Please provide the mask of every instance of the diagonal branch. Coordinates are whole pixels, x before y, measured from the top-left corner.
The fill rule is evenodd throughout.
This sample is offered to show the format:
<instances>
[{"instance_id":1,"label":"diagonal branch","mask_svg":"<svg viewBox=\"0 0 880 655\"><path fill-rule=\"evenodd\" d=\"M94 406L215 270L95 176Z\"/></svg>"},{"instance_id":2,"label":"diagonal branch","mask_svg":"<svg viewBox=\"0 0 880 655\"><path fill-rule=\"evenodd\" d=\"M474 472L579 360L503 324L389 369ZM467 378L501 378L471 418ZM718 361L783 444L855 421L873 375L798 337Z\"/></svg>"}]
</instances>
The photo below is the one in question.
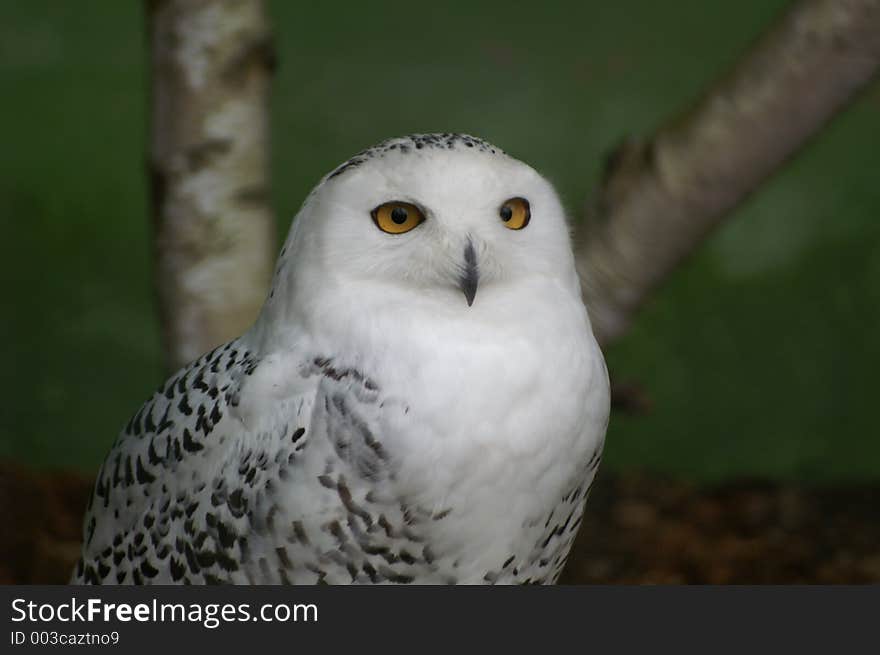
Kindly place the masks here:
<instances>
[{"instance_id":1,"label":"diagonal branch","mask_svg":"<svg viewBox=\"0 0 880 655\"><path fill-rule=\"evenodd\" d=\"M693 109L665 125L649 141L627 141L610 157L597 201L575 243L578 268L594 329L601 343L608 343L626 332L639 308L685 257L697 247L717 224L854 97L870 80L880 65L880 0L799 0L764 34L729 73L713 85Z\"/></svg>"}]
</instances>

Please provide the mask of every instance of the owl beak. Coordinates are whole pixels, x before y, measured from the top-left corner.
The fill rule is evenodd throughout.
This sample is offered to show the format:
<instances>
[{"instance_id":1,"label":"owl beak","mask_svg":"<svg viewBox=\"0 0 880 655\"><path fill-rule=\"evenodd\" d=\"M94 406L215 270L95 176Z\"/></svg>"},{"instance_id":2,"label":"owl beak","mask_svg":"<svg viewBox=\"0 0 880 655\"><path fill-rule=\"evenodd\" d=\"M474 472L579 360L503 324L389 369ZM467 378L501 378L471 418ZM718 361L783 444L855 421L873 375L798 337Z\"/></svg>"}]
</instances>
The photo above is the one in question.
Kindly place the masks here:
<instances>
[{"instance_id":1,"label":"owl beak","mask_svg":"<svg viewBox=\"0 0 880 655\"><path fill-rule=\"evenodd\" d=\"M464 250L464 264L463 271L459 279L459 284L461 289L465 296L468 306L472 306L476 294L479 281L479 270L477 262L476 255L472 242L469 238Z\"/></svg>"}]
</instances>

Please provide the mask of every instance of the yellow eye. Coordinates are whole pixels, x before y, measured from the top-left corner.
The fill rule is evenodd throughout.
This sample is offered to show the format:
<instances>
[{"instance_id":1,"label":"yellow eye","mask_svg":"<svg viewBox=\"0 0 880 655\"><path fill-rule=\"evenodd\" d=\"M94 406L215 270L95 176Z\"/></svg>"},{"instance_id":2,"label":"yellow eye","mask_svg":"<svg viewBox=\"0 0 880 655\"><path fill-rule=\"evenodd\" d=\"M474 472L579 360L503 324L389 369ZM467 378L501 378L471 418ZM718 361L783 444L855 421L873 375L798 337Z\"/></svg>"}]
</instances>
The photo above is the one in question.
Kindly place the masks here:
<instances>
[{"instance_id":1,"label":"yellow eye","mask_svg":"<svg viewBox=\"0 0 880 655\"><path fill-rule=\"evenodd\" d=\"M397 201L391 201L383 204L372 210L371 215L376 225L383 231L390 234L401 234L412 230L425 220L424 215L420 209L413 204Z\"/></svg>"},{"instance_id":2,"label":"yellow eye","mask_svg":"<svg viewBox=\"0 0 880 655\"><path fill-rule=\"evenodd\" d=\"M505 226L510 229L518 230L522 229L528 225L531 216L529 203L525 198L516 197L508 200L503 204L499 210L499 214Z\"/></svg>"}]
</instances>

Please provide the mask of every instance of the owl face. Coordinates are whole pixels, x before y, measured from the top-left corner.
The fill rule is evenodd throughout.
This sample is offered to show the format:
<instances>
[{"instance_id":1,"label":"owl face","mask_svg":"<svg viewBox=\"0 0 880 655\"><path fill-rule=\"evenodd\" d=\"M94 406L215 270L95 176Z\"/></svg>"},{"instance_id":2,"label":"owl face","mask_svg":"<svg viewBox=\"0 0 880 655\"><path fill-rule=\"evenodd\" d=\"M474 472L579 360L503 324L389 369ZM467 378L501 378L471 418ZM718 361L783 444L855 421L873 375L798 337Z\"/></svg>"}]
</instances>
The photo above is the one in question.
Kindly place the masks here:
<instances>
[{"instance_id":1,"label":"owl face","mask_svg":"<svg viewBox=\"0 0 880 655\"><path fill-rule=\"evenodd\" d=\"M462 135L420 135L388 141L353 158L328 175L310 197L296 220L291 246L297 269L321 273L310 281L312 285L370 285L399 295L413 294L442 303L453 303L464 312L495 288L516 284L531 276L550 276L568 284L574 277L568 227L558 198L551 185L530 167L481 140Z\"/></svg>"}]
</instances>

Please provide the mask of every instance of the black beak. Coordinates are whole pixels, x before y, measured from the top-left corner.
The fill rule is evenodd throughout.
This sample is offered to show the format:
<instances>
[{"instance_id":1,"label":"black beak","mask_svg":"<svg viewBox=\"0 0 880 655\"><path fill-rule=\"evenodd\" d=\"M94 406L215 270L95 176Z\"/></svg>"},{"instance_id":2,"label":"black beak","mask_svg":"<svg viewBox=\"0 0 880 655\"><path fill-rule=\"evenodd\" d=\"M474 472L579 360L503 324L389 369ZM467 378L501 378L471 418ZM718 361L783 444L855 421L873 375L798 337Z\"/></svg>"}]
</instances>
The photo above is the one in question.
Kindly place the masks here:
<instances>
[{"instance_id":1,"label":"black beak","mask_svg":"<svg viewBox=\"0 0 880 655\"><path fill-rule=\"evenodd\" d=\"M471 241L469 239L464 251L464 260L465 264L459 281L460 287L464 294L467 301L468 306L472 306L476 293L479 281L479 269L477 263L476 254Z\"/></svg>"}]
</instances>

